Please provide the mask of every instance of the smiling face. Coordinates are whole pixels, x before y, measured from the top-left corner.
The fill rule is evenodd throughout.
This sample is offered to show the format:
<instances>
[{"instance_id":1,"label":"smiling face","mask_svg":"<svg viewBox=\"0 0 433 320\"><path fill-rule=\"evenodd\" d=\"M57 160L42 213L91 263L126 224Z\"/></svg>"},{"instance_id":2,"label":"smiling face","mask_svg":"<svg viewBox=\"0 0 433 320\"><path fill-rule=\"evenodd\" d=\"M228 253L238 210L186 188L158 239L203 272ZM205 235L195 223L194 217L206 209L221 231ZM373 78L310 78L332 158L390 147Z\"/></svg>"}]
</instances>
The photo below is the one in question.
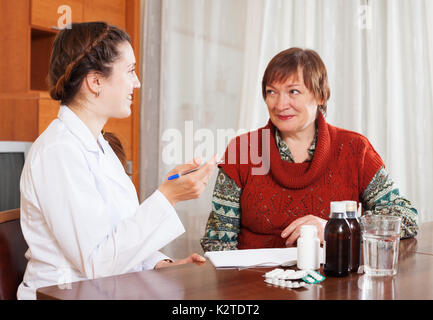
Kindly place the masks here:
<instances>
[{"instance_id":1,"label":"smiling face","mask_svg":"<svg viewBox=\"0 0 433 320\"><path fill-rule=\"evenodd\" d=\"M311 91L305 86L302 69L298 69L296 73L291 74L287 79L281 82L276 82L266 85L266 96L265 101L267 105L270 118L272 122L284 136L296 134L306 130L314 130L314 124L317 112L317 108L321 101L317 101Z\"/></svg>"},{"instance_id":2,"label":"smiling face","mask_svg":"<svg viewBox=\"0 0 433 320\"><path fill-rule=\"evenodd\" d=\"M132 102L134 89L140 87L140 83L137 77L135 70L136 62L133 50L129 42L125 41L118 46L119 58L112 64L112 72L110 76L104 80L100 95L98 98L101 102L102 111L107 118L127 118L131 113L131 109L130 107Z\"/></svg>"}]
</instances>

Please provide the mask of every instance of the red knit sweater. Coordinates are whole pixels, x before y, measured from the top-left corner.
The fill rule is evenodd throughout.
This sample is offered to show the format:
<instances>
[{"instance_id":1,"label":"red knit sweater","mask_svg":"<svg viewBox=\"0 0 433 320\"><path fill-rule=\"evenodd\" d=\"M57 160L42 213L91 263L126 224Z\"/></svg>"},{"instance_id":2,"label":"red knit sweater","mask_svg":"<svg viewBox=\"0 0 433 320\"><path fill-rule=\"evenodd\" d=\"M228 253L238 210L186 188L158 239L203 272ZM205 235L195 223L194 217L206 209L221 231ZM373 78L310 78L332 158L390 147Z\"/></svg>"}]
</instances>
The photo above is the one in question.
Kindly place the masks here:
<instances>
[{"instance_id":1,"label":"red knit sweater","mask_svg":"<svg viewBox=\"0 0 433 320\"><path fill-rule=\"evenodd\" d=\"M328 220L330 201L351 200L360 201L360 197L378 170L385 164L369 142L367 138L357 133L335 127L326 123L324 118L320 112L318 118L318 136L315 153L311 162L297 163L292 163L282 160L275 141L275 128L270 120L265 127L238 137L230 142L225 154L225 163L220 166L236 183L242 190L240 202L241 210L241 224L238 242L238 249L273 247L284 247L285 239L281 238L281 232L293 221L303 216L311 214ZM266 152L270 153L269 173L260 175L256 173L259 167L266 168L262 162L257 164L257 150L259 156L265 157ZM264 144L261 137L266 136L266 129L268 134ZM248 144L242 143L248 140Z\"/></svg>"}]
</instances>

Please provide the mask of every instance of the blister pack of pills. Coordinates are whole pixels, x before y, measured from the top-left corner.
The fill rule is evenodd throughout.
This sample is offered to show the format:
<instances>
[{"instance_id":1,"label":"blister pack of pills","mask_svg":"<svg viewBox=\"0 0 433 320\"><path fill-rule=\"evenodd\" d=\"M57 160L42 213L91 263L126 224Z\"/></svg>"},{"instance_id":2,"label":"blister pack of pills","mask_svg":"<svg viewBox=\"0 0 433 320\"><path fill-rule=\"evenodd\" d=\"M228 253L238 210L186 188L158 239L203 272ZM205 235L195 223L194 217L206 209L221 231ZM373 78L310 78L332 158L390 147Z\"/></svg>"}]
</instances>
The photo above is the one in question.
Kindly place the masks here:
<instances>
[{"instance_id":1,"label":"blister pack of pills","mask_svg":"<svg viewBox=\"0 0 433 320\"><path fill-rule=\"evenodd\" d=\"M310 270L306 272L309 274L301 279L310 284L316 284L321 282L326 279L325 278L325 277L319 273L315 271Z\"/></svg>"},{"instance_id":2,"label":"blister pack of pills","mask_svg":"<svg viewBox=\"0 0 433 320\"><path fill-rule=\"evenodd\" d=\"M308 283L300 281L293 281L281 279L273 278L266 278L265 281L267 283L275 285L282 287L293 288L299 288L308 286Z\"/></svg>"},{"instance_id":3,"label":"blister pack of pills","mask_svg":"<svg viewBox=\"0 0 433 320\"><path fill-rule=\"evenodd\" d=\"M303 270L297 271L288 269L288 271L278 268L264 274L265 282L271 284L283 287L292 288L299 288L308 286L308 284L314 284L322 282L326 278L319 273L315 271L309 270ZM301 281L292 281L294 280L303 280Z\"/></svg>"}]
</instances>

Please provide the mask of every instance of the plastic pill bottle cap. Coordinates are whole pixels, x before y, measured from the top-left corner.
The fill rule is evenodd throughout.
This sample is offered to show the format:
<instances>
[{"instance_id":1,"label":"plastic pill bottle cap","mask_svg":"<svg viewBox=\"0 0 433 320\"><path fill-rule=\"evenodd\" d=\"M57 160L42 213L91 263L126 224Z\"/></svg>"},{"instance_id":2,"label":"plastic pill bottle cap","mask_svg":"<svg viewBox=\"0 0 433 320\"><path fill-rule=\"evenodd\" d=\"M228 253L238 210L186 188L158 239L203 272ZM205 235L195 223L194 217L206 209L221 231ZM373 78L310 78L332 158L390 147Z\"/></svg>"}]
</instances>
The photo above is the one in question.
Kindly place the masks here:
<instances>
[{"instance_id":1,"label":"plastic pill bottle cap","mask_svg":"<svg viewBox=\"0 0 433 320\"><path fill-rule=\"evenodd\" d=\"M346 212L356 212L357 210L357 202L355 201L345 201L346 205Z\"/></svg>"},{"instance_id":2,"label":"plastic pill bottle cap","mask_svg":"<svg viewBox=\"0 0 433 320\"><path fill-rule=\"evenodd\" d=\"M345 202L335 201L330 203L330 211L331 215L334 213L341 213L345 214L346 212L346 204Z\"/></svg>"},{"instance_id":3,"label":"plastic pill bottle cap","mask_svg":"<svg viewBox=\"0 0 433 320\"><path fill-rule=\"evenodd\" d=\"M316 238L317 236L317 230L316 226L310 225L302 225L300 231L300 235L301 237L310 238Z\"/></svg>"}]
</instances>

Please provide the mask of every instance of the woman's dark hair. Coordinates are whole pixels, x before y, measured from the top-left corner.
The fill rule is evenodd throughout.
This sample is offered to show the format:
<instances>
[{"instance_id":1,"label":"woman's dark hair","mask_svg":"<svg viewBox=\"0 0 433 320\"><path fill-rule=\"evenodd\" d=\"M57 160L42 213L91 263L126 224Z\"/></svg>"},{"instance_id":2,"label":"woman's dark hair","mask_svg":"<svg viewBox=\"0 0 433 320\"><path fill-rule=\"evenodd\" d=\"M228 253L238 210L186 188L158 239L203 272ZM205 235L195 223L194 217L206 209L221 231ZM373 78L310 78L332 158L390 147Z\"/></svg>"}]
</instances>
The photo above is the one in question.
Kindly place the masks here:
<instances>
[{"instance_id":1,"label":"woman's dark hair","mask_svg":"<svg viewBox=\"0 0 433 320\"><path fill-rule=\"evenodd\" d=\"M330 96L330 89L329 87L326 68L320 56L313 50L293 47L277 54L269 63L264 73L262 81L262 94L264 99L266 99L266 85L278 82L285 82L291 74L296 74L300 68L303 72L303 76L305 85L313 94L316 99L323 100L323 104L319 106L325 114L327 110L327 102Z\"/></svg>"},{"instance_id":2,"label":"woman's dark hair","mask_svg":"<svg viewBox=\"0 0 433 320\"><path fill-rule=\"evenodd\" d=\"M105 77L109 77L112 72L112 65L115 60L119 58L119 52L118 48L120 44L126 41L131 43L129 35L124 31L115 26L109 25L104 22L88 22L86 23L73 23L70 29L65 28L59 32L55 39L51 54L49 72L49 87L50 95L54 100L58 100L63 104L68 105L76 96L86 75L90 72L95 71L100 73ZM126 170L126 158L124 150L119 140L114 134L106 132L103 136L108 142Z\"/></svg>"}]
</instances>

